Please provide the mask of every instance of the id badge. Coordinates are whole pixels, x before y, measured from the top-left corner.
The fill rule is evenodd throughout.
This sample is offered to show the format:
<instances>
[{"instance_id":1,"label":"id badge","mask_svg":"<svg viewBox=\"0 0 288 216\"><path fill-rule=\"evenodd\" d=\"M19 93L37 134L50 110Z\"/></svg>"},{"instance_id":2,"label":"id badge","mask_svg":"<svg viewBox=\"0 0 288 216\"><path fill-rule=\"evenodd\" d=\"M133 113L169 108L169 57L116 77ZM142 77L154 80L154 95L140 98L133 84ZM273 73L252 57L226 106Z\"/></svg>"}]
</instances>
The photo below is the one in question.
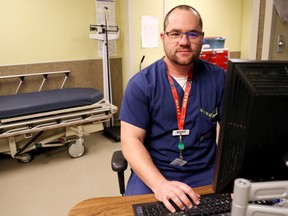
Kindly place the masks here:
<instances>
[{"instance_id":1,"label":"id badge","mask_svg":"<svg viewBox=\"0 0 288 216\"><path fill-rule=\"evenodd\" d=\"M181 167L183 166L188 162L184 160L179 158L174 159L170 164L173 165L180 166Z\"/></svg>"},{"instance_id":2,"label":"id badge","mask_svg":"<svg viewBox=\"0 0 288 216\"><path fill-rule=\"evenodd\" d=\"M172 133L173 136L180 136L189 135L190 131L189 129L185 129L181 130L173 130Z\"/></svg>"}]
</instances>

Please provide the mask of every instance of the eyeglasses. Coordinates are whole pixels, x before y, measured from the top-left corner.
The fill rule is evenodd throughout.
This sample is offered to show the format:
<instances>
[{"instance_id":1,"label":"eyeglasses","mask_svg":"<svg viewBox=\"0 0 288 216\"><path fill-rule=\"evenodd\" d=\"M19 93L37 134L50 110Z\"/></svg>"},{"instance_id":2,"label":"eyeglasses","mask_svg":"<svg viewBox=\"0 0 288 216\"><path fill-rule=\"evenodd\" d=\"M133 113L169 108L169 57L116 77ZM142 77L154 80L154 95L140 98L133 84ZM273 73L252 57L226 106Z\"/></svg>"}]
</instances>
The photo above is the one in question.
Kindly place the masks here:
<instances>
[{"instance_id":1,"label":"eyeglasses","mask_svg":"<svg viewBox=\"0 0 288 216\"><path fill-rule=\"evenodd\" d=\"M181 32L175 31L171 31L169 32L165 32L165 33L170 39L175 40L179 40L179 42L184 34L187 35L188 40L191 42L200 37L201 36L203 36L204 32L193 31L189 32Z\"/></svg>"}]
</instances>

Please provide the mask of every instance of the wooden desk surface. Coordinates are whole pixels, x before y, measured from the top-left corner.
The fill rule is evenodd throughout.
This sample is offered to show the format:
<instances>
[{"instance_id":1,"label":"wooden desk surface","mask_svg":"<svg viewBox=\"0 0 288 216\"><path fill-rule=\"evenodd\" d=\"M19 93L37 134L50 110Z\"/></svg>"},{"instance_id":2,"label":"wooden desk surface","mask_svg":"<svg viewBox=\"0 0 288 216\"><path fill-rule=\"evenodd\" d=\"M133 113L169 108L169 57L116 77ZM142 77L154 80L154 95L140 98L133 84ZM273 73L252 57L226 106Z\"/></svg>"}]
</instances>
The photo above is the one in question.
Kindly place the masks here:
<instances>
[{"instance_id":1,"label":"wooden desk surface","mask_svg":"<svg viewBox=\"0 0 288 216\"><path fill-rule=\"evenodd\" d=\"M146 195L128 196L105 197L101 197L93 198L82 201L74 206L69 212L67 216L96 216L94 215L101 216L109 216L113 215L128 216L132 216L134 215L132 207L132 204L151 202L156 201L154 194L150 194ZM206 194L213 193L212 187L210 185L193 189L200 194Z\"/></svg>"}]
</instances>

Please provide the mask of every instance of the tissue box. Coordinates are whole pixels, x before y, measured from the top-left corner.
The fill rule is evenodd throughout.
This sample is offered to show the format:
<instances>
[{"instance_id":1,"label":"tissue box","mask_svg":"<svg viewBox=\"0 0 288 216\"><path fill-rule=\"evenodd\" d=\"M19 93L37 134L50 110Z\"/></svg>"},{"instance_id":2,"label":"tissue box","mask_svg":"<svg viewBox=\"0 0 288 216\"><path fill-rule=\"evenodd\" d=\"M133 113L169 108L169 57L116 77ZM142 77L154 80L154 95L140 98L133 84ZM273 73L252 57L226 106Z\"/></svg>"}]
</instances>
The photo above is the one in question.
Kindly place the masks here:
<instances>
[{"instance_id":1,"label":"tissue box","mask_svg":"<svg viewBox=\"0 0 288 216\"><path fill-rule=\"evenodd\" d=\"M208 38L204 38L204 44L209 44L212 49L224 48L225 40L224 38L220 37L206 37Z\"/></svg>"}]
</instances>

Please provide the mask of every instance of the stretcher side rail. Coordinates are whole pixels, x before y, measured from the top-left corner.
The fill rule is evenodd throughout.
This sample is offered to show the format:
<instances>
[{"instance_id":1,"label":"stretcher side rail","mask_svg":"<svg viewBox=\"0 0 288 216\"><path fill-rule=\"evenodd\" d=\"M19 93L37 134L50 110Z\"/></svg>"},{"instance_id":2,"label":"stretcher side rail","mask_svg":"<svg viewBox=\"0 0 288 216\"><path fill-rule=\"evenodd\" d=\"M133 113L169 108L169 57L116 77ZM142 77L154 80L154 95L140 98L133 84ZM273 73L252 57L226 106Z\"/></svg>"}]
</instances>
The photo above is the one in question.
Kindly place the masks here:
<instances>
[{"instance_id":1,"label":"stretcher side rail","mask_svg":"<svg viewBox=\"0 0 288 216\"><path fill-rule=\"evenodd\" d=\"M77 124L83 124L91 122L96 123L103 123L109 121L109 119L113 117L113 114L117 112L117 107L111 105L110 107L106 107L101 109L94 109L86 111L80 111L72 113L68 111L60 115L52 115L41 117L35 118L33 120L33 115L29 115L29 117L25 122L24 120L20 121L14 121L7 124L0 124L0 138L5 138L11 136L16 136L20 135L29 134L35 132L46 130L57 129L55 128L65 127Z\"/></svg>"},{"instance_id":2,"label":"stretcher side rail","mask_svg":"<svg viewBox=\"0 0 288 216\"><path fill-rule=\"evenodd\" d=\"M85 149L84 146L84 140L83 136L87 136L92 132L103 130L103 123L109 121L113 116L113 114L117 112L118 108L114 105L110 104L104 99L99 102L91 106L83 106L83 110L79 109L82 107L75 108L71 108L77 111L71 112L67 112L68 108L65 113L62 109L58 115L56 111L52 111L53 115L49 114L33 119L33 115L29 115L29 119L23 120L24 116L21 117L21 121L14 120L18 118L13 117L14 121L10 121L0 125L0 139L5 138L8 140L9 147L9 151L1 151L4 153L8 154L24 163L30 162L31 158L30 154L26 153L32 150L44 147L51 147L68 145L68 154L73 158L79 157L83 155ZM39 139L44 135L42 134L58 129L64 130L64 131L50 137L46 137ZM23 137L29 141L19 146L18 141L19 137ZM91 132L91 127L93 128ZM90 107L90 109L86 108Z\"/></svg>"},{"instance_id":3,"label":"stretcher side rail","mask_svg":"<svg viewBox=\"0 0 288 216\"><path fill-rule=\"evenodd\" d=\"M23 125L27 124L31 124L39 122L48 121L49 121L51 117L53 120L58 119L65 118L82 115L87 115L91 114L104 113L112 112L113 114L117 111L117 107L116 107L108 102L104 99L102 99L102 100L98 102L91 105L62 109L54 111L49 111L41 113L31 114L26 115L7 118L0 119L0 130L3 129L11 127Z\"/></svg>"},{"instance_id":4,"label":"stretcher side rail","mask_svg":"<svg viewBox=\"0 0 288 216\"><path fill-rule=\"evenodd\" d=\"M42 89L44 85L47 80L49 75L53 75L62 74L64 75L64 78L60 87L61 90L64 86L70 74L70 70L63 70L63 71L45 72L37 73L33 73L14 75L10 75L0 76L0 79L8 79L15 78L19 79L19 82L17 87L15 91L15 93L16 95L19 91L21 87L24 82L26 77L41 76L43 77L42 81L38 90L40 92Z\"/></svg>"}]
</instances>

